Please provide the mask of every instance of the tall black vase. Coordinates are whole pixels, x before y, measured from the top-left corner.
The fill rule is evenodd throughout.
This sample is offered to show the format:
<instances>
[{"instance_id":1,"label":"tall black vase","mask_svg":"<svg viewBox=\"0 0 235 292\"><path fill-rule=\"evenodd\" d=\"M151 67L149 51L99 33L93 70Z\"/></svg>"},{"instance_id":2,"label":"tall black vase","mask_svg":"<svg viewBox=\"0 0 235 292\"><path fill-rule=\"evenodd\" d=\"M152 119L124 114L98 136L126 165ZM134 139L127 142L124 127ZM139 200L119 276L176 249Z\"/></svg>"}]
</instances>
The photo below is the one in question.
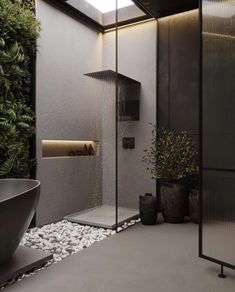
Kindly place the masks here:
<instances>
[{"instance_id":1,"label":"tall black vase","mask_svg":"<svg viewBox=\"0 0 235 292\"><path fill-rule=\"evenodd\" d=\"M190 218L193 223L198 224L199 222L199 190L194 189L190 191L189 196L189 208Z\"/></svg>"},{"instance_id":2,"label":"tall black vase","mask_svg":"<svg viewBox=\"0 0 235 292\"><path fill-rule=\"evenodd\" d=\"M158 215L157 208L157 198L151 194L150 193L146 193L145 196L140 196L139 199L139 205L140 217L142 224L147 225L155 225L157 221L157 213Z\"/></svg>"}]
</instances>

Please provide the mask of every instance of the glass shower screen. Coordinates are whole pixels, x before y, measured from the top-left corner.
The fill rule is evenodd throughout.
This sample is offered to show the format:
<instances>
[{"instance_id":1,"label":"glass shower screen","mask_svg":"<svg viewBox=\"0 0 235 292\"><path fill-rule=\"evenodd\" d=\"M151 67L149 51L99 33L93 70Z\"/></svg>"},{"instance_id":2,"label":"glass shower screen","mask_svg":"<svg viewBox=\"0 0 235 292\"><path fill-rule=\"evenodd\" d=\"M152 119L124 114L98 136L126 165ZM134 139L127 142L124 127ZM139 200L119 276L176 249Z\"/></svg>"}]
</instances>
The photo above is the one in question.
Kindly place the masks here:
<instances>
[{"instance_id":1,"label":"glass shower screen","mask_svg":"<svg viewBox=\"0 0 235 292\"><path fill-rule=\"evenodd\" d=\"M134 223L139 214L139 196L148 193L156 194L156 183L151 179L150 174L146 172L144 163L142 162L143 150L148 147L151 139L151 128L149 123L156 124L156 43L157 31L156 20L150 20L133 24L129 26L119 26L118 31L117 50L118 64L118 82L117 111L117 183L118 223L124 223L125 227ZM126 18L133 18L133 9L136 13L143 14L143 12L133 3L126 12ZM124 14L118 9L118 22L123 21Z\"/></svg>"}]
</instances>

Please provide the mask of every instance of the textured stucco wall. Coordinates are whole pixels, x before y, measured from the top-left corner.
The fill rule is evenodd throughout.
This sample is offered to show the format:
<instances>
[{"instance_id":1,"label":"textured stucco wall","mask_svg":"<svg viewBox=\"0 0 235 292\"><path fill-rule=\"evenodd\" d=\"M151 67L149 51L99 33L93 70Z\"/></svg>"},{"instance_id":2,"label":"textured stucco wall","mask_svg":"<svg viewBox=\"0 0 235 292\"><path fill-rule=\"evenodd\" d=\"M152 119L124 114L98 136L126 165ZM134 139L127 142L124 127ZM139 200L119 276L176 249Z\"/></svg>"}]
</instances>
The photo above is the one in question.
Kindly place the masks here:
<instances>
[{"instance_id":1,"label":"textured stucco wall","mask_svg":"<svg viewBox=\"0 0 235 292\"><path fill-rule=\"evenodd\" d=\"M38 161L37 178L42 182L41 197L37 213L37 224L42 224L60 219L64 216L97 204L101 202L101 176L100 157L59 158L55 159L42 159L42 152L41 139L101 140L101 104L98 98L102 89L99 82L83 75L85 73L100 70L102 63L101 53L102 47L102 36L96 31L89 28L44 2L39 0L36 7L37 15L42 24L41 36L38 42L39 48L37 59L36 111L37 115L37 157Z\"/></svg>"}]
</instances>

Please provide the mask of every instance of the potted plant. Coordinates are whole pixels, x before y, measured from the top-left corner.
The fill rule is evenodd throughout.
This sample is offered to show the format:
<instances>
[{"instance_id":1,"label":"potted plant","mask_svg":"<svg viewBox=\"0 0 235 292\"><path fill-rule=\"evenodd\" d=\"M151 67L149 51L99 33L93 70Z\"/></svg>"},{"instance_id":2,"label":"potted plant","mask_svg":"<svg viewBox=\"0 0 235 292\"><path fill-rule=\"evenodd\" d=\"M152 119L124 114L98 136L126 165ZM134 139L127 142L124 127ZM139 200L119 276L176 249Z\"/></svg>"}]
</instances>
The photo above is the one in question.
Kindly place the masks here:
<instances>
[{"instance_id":1,"label":"potted plant","mask_svg":"<svg viewBox=\"0 0 235 292\"><path fill-rule=\"evenodd\" d=\"M153 125L151 142L149 148L144 150L143 162L147 163L147 171L149 171L153 179L156 179L164 181L161 187L160 194L161 192L161 203L164 220L169 223L180 223L184 222L184 217L188 212L188 191L185 185L184 180L198 173L197 158L197 152L191 136L188 132L184 131L178 134L173 133L173 131L162 128L159 128L155 125Z\"/></svg>"}]
</instances>

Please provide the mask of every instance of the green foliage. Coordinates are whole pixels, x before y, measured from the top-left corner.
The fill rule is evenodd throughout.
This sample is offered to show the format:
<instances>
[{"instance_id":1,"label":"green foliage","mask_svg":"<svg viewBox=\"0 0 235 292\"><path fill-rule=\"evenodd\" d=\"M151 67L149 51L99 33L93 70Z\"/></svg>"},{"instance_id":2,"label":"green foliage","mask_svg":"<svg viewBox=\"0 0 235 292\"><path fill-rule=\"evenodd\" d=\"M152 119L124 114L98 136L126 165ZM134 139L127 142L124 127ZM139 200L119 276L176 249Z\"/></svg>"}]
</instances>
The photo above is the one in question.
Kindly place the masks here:
<instances>
[{"instance_id":1,"label":"green foliage","mask_svg":"<svg viewBox=\"0 0 235 292\"><path fill-rule=\"evenodd\" d=\"M8 50L17 41L24 49L24 54L29 55L36 53L36 40L39 35L39 23L36 19L31 9L26 5L26 1L23 1L23 5L10 0L0 0L0 37L5 40Z\"/></svg>"},{"instance_id":2,"label":"green foliage","mask_svg":"<svg viewBox=\"0 0 235 292\"><path fill-rule=\"evenodd\" d=\"M0 142L0 177L27 177L29 174L29 170L33 162L29 158L29 137L33 136L34 130L34 119L32 111L30 108L20 101L21 102L17 102L5 101L7 102L0 105Z\"/></svg>"},{"instance_id":3,"label":"green foliage","mask_svg":"<svg viewBox=\"0 0 235 292\"><path fill-rule=\"evenodd\" d=\"M17 41L7 50L4 39L0 38L0 101L9 100L20 99L27 100L30 88L30 75L28 67L29 65L29 57L24 54L23 48Z\"/></svg>"},{"instance_id":4,"label":"green foliage","mask_svg":"<svg viewBox=\"0 0 235 292\"><path fill-rule=\"evenodd\" d=\"M38 21L36 20L33 12L32 1L22 1L0 0L0 177L28 177L30 172L31 166L36 162L30 159L30 140L35 131L35 123L34 114L30 107L31 102L30 99L31 78L30 73L30 60L36 52L36 40L39 34L40 28Z\"/></svg>"},{"instance_id":5,"label":"green foliage","mask_svg":"<svg viewBox=\"0 0 235 292\"><path fill-rule=\"evenodd\" d=\"M170 130L166 130L162 128L157 128L154 124L153 126L151 143L149 148L144 150L144 155L142 160L148 165L146 169L149 171L153 179L164 179L179 180L187 177L192 176L198 173L197 158L197 152L193 141L189 133L185 131L180 133L176 135Z\"/></svg>"}]
</instances>

